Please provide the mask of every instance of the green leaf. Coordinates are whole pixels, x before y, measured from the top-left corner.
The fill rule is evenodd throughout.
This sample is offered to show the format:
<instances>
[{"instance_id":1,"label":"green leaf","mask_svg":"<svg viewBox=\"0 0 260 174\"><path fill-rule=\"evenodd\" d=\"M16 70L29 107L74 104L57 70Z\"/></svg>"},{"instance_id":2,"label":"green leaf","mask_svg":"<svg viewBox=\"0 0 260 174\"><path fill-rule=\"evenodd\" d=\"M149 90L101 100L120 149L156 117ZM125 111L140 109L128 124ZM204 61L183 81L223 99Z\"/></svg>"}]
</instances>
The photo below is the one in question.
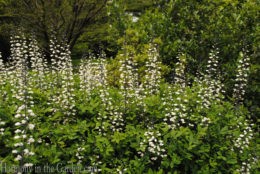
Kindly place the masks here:
<instances>
[{"instance_id":1,"label":"green leaf","mask_svg":"<svg viewBox=\"0 0 260 174\"><path fill-rule=\"evenodd\" d=\"M223 134L221 135L226 134L228 133L228 127L226 126L224 127L220 130L220 134Z\"/></svg>"},{"instance_id":2,"label":"green leaf","mask_svg":"<svg viewBox=\"0 0 260 174\"><path fill-rule=\"evenodd\" d=\"M112 142L116 142L117 144L121 141L125 139L126 135L125 133L115 132L112 136Z\"/></svg>"}]
</instances>

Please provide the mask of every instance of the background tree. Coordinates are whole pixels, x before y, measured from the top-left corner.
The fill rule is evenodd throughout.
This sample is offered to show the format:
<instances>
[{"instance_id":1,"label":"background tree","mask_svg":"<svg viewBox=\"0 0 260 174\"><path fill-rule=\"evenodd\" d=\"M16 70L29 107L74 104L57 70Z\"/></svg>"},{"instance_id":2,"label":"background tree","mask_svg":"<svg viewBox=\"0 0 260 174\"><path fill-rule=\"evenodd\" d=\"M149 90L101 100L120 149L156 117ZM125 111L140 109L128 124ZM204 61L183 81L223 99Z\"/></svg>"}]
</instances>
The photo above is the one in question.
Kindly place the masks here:
<instances>
[{"instance_id":1,"label":"background tree","mask_svg":"<svg viewBox=\"0 0 260 174\"><path fill-rule=\"evenodd\" d=\"M3 11L5 15L9 13L14 25L20 27L27 33L33 33L39 38L47 53L48 53L48 45L50 38L54 33L58 40L63 40L69 44L72 50L78 39L84 32L87 26L96 22L98 18L100 18L102 13L105 9L108 0L52 0L48 1L40 0L10 0L10 1L3 3L4 7L2 6Z\"/></svg>"},{"instance_id":2,"label":"background tree","mask_svg":"<svg viewBox=\"0 0 260 174\"><path fill-rule=\"evenodd\" d=\"M7 7L9 6L10 1L8 0L0 0L0 50L4 59L5 58L10 54L9 37L10 39L10 31L13 27L12 22L13 24L14 20L10 12Z\"/></svg>"},{"instance_id":3,"label":"background tree","mask_svg":"<svg viewBox=\"0 0 260 174\"><path fill-rule=\"evenodd\" d=\"M77 55L76 57L80 57L80 54L89 50L97 54L102 50L106 53L108 57L116 57L116 55L120 49L122 45L118 41L124 34L127 27L132 20L133 16L139 18L143 14L144 14L147 9L154 7L154 0L114 0L109 2L107 8L102 13L100 18L96 22L91 24L86 28L84 33L82 34L74 48L73 53Z\"/></svg>"}]
</instances>

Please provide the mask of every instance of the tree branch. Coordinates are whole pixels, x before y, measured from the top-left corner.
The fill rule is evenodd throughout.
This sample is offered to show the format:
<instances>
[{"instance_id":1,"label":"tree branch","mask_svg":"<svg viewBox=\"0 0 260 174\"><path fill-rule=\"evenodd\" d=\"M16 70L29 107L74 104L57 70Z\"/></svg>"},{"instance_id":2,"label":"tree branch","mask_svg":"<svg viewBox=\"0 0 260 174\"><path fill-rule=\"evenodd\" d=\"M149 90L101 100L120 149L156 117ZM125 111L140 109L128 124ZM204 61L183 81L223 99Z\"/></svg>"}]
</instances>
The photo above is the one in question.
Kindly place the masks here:
<instances>
[{"instance_id":1,"label":"tree branch","mask_svg":"<svg viewBox=\"0 0 260 174\"><path fill-rule=\"evenodd\" d=\"M82 35L83 31L83 30L92 19L104 8L108 0L103 0L103 1L102 5L98 8L97 9L95 12L91 13L93 11L90 11L84 19L82 23L80 25L78 29L78 30L73 37L72 37L70 42L68 42L70 46L70 48L71 50L74 46L79 37ZM92 6L95 7L90 9L96 9L96 6L99 4L97 3L96 3Z\"/></svg>"}]
</instances>

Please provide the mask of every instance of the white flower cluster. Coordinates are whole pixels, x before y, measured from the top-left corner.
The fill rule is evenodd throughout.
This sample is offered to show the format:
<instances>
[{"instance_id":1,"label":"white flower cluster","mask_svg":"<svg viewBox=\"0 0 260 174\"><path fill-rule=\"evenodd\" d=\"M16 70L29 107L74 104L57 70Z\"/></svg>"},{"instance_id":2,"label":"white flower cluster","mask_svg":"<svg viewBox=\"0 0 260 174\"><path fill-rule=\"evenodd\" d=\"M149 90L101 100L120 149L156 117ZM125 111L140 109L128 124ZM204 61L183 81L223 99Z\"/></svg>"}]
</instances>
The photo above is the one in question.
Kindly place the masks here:
<instances>
[{"instance_id":1,"label":"white flower cluster","mask_svg":"<svg viewBox=\"0 0 260 174\"><path fill-rule=\"evenodd\" d=\"M211 94L212 92L212 100L220 101L223 97L222 93L223 94L225 93L224 89L224 85L221 81L220 74L217 68L218 68L219 63L219 59L218 54L219 54L219 50L217 47L215 51L214 49L210 54L209 60L208 63L206 72L207 72L209 77L212 79L209 84L209 90Z\"/></svg>"},{"instance_id":2,"label":"white flower cluster","mask_svg":"<svg viewBox=\"0 0 260 174\"><path fill-rule=\"evenodd\" d=\"M106 61L103 59L95 59L95 58L91 53L90 56L89 55L88 59L82 59L79 70L80 84L80 90L83 91L89 98L91 95L92 91L105 85L106 87L107 82L106 78L107 73L106 66Z\"/></svg>"},{"instance_id":3,"label":"white flower cluster","mask_svg":"<svg viewBox=\"0 0 260 174\"><path fill-rule=\"evenodd\" d=\"M70 52L67 51L68 48L64 42L60 42L54 37L56 36L52 36L51 40L50 38L50 43L49 48L50 46L50 52L51 62L52 68L51 66L52 73L60 72L66 69L68 64L67 60L69 55L70 55Z\"/></svg>"},{"instance_id":4,"label":"white flower cluster","mask_svg":"<svg viewBox=\"0 0 260 174\"><path fill-rule=\"evenodd\" d=\"M121 60L119 61L120 65L119 69L120 75L119 82L120 92L123 97L123 99L122 103L124 108L123 109L124 111L128 109L129 105L136 105L136 107L140 112L140 116L142 116L146 110L145 104L143 101L146 95L151 94L148 88L146 91L145 88L149 85L147 82L141 83L141 80L138 74L138 65L134 58L134 57L133 53L127 53L127 52L124 54L120 54L120 56ZM146 72L146 77L144 78L149 78L149 74L148 71L149 71L151 76L151 72L147 69ZM144 80L148 82L148 79ZM150 69L152 69L151 66ZM148 67L148 62L147 65Z\"/></svg>"},{"instance_id":5,"label":"white flower cluster","mask_svg":"<svg viewBox=\"0 0 260 174\"><path fill-rule=\"evenodd\" d=\"M105 137L107 130L108 129L104 127L105 122L111 122L111 120L116 119L118 124L119 122L118 116L113 113L117 113L117 109L115 107L114 109L113 101L109 93L109 88L107 80L107 72L106 63L105 59L101 59L94 61L94 59L87 61L82 64L80 68L81 90L86 92L88 98L89 97L90 97L92 91L98 89L99 91L99 95L102 102L102 107L101 112L98 113L97 118L98 122L97 127L98 133L104 135ZM112 128L115 132L115 128L112 124Z\"/></svg>"},{"instance_id":6,"label":"white flower cluster","mask_svg":"<svg viewBox=\"0 0 260 174\"><path fill-rule=\"evenodd\" d=\"M96 60L92 59L85 61L81 62L80 69L80 88L89 98L91 95L92 91L98 89L99 95L102 102L102 111L98 113L97 120L99 121L97 125L97 129L99 133L105 136L108 129L104 126L105 122L107 122L111 124L110 128L113 132L118 131L122 131L123 129L124 124L123 115L122 113L118 107L114 107L114 104L112 99L109 93L109 86L107 80L107 73L106 62L104 58L103 60L104 55L102 54L100 59Z\"/></svg>"},{"instance_id":7,"label":"white flower cluster","mask_svg":"<svg viewBox=\"0 0 260 174\"><path fill-rule=\"evenodd\" d=\"M2 121L0 117L0 135L4 135L4 133L5 129L1 126L3 126L7 123L6 122Z\"/></svg>"},{"instance_id":8,"label":"white flower cluster","mask_svg":"<svg viewBox=\"0 0 260 174\"><path fill-rule=\"evenodd\" d=\"M195 126L191 123L189 123L188 113L187 110L188 110L186 105L188 102L187 98L187 94L183 90L183 88L178 87L176 90L176 91L170 92L171 90L169 89L168 91L171 93L165 94L164 93L164 97L161 98L166 101L163 101L163 103L164 107L165 105L165 119L164 117L165 124L167 124L168 125L170 129L175 129L179 127L187 124L192 127ZM173 100L173 95L176 98L174 99Z\"/></svg>"},{"instance_id":9,"label":"white flower cluster","mask_svg":"<svg viewBox=\"0 0 260 174\"><path fill-rule=\"evenodd\" d=\"M5 68L3 63L1 51L0 53L0 71L1 73L4 69Z\"/></svg>"},{"instance_id":10,"label":"white flower cluster","mask_svg":"<svg viewBox=\"0 0 260 174\"><path fill-rule=\"evenodd\" d=\"M54 104L53 109L54 113L58 111L59 111L68 116L73 116L76 114L75 105L74 83L72 63L70 55L69 46L64 43L60 44L59 45L57 40L53 39L54 40L50 40L51 59L52 69L52 76L53 80L51 81L55 82L50 86L53 94L50 102ZM64 122L68 121L67 117L64 121Z\"/></svg>"},{"instance_id":11,"label":"white flower cluster","mask_svg":"<svg viewBox=\"0 0 260 174\"><path fill-rule=\"evenodd\" d=\"M3 62L1 52L0 53L0 78L1 76L0 81L0 86L3 82L3 79L1 78L4 78L5 72L5 66Z\"/></svg>"},{"instance_id":12,"label":"white flower cluster","mask_svg":"<svg viewBox=\"0 0 260 174\"><path fill-rule=\"evenodd\" d=\"M254 124L249 124L248 121L245 120L244 122L239 122L239 124L237 126L238 129L242 130L242 132L234 141L233 139L234 147L238 149L239 153L243 154L245 150L249 148L250 143L252 140L254 135L253 133L252 126L253 128ZM248 158L246 161L242 161L241 168L236 170L240 173L243 174L250 174L250 171L253 165L257 164L258 160L256 157L254 157L255 154L250 153L248 154ZM234 148L231 149L234 151Z\"/></svg>"},{"instance_id":13,"label":"white flower cluster","mask_svg":"<svg viewBox=\"0 0 260 174\"><path fill-rule=\"evenodd\" d=\"M11 37L10 44L11 42L11 49L10 64L8 68L7 66L7 78L9 79L6 79L12 87L11 89L12 95L12 97L17 99L18 101L23 102L24 100L24 94L27 90L24 84L25 82L28 83L27 65L28 63L28 52L27 50L28 48L26 40L23 35L21 36L15 36ZM14 103L17 101L13 100L11 101Z\"/></svg>"},{"instance_id":14,"label":"white flower cluster","mask_svg":"<svg viewBox=\"0 0 260 174\"><path fill-rule=\"evenodd\" d=\"M85 150L85 148L83 147L78 147L77 150L76 157L78 160L78 162L76 163L81 164L82 162L82 161L84 158L83 154L82 154Z\"/></svg>"},{"instance_id":15,"label":"white flower cluster","mask_svg":"<svg viewBox=\"0 0 260 174\"><path fill-rule=\"evenodd\" d=\"M111 122L111 130L114 132L119 131L117 132L123 131L123 128L125 125L123 117L123 113L119 111L115 111L117 110L113 111L112 111L109 113Z\"/></svg>"},{"instance_id":16,"label":"white flower cluster","mask_svg":"<svg viewBox=\"0 0 260 174\"><path fill-rule=\"evenodd\" d=\"M253 165L257 164L258 160L256 157L252 157L251 153L250 155L249 153L249 159L244 162L242 162L241 167L241 168L236 170L236 172L240 173L241 174L251 174L251 172L250 172L252 168Z\"/></svg>"},{"instance_id":17,"label":"white flower cluster","mask_svg":"<svg viewBox=\"0 0 260 174\"><path fill-rule=\"evenodd\" d=\"M97 120L101 121L100 122L100 126L98 126L98 128L99 134L103 134L105 137L106 133L106 129L104 126L104 122L108 122L111 124L110 129L114 132L119 131L117 132L123 131L123 127L125 126L123 117L123 113L121 111L119 107L115 107L115 106L111 97L108 92L108 88L104 88L99 91L101 92L100 96L102 100L103 112L99 112L98 115Z\"/></svg>"},{"instance_id":18,"label":"white flower cluster","mask_svg":"<svg viewBox=\"0 0 260 174\"><path fill-rule=\"evenodd\" d=\"M250 173L251 165L249 163L243 162L241 168L236 170L236 172L240 173L241 174L252 174Z\"/></svg>"},{"instance_id":19,"label":"white flower cluster","mask_svg":"<svg viewBox=\"0 0 260 174\"><path fill-rule=\"evenodd\" d=\"M207 75L211 78L215 79L217 77L218 73L217 69L219 65L219 59L218 55L219 53L219 49L214 47L213 45L213 48L209 54L209 59L206 66L207 67L206 71L206 75Z\"/></svg>"},{"instance_id":20,"label":"white flower cluster","mask_svg":"<svg viewBox=\"0 0 260 174\"><path fill-rule=\"evenodd\" d=\"M11 50L11 55L10 57L12 62L9 63L11 63L9 69L12 70L20 71L24 71L24 67L27 66L28 60L28 47L26 39L24 35L15 35L10 38Z\"/></svg>"},{"instance_id":21,"label":"white flower cluster","mask_svg":"<svg viewBox=\"0 0 260 174\"><path fill-rule=\"evenodd\" d=\"M184 88L186 86L185 77L186 60L186 55L182 53L180 54L179 54L177 58L178 60L178 62L176 64L175 73L174 80L175 84L177 84Z\"/></svg>"},{"instance_id":22,"label":"white flower cluster","mask_svg":"<svg viewBox=\"0 0 260 174\"><path fill-rule=\"evenodd\" d=\"M149 155L151 161L156 161L162 158L163 158L167 157L166 152L166 151L164 148L164 144L162 140L156 137L161 137L161 133L158 132L160 131L154 131L149 128L149 130L143 135L145 135L145 139L144 140L140 142L140 149L142 150L137 153L142 157L147 154Z\"/></svg>"},{"instance_id":23,"label":"white flower cluster","mask_svg":"<svg viewBox=\"0 0 260 174\"><path fill-rule=\"evenodd\" d=\"M159 60L159 55L158 51L155 46L150 45L150 47L148 51L148 59L145 66L146 66L145 75L143 84L142 84L145 90L145 94L147 95L156 94L159 92L159 86L161 79L161 68L160 66L161 64Z\"/></svg>"},{"instance_id":24,"label":"white flower cluster","mask_svg":"<svg viewBox=\"0 0 260 174\"><path fill-rule=\"evenodd\" d=\"M170 129L175 129L180 126L186 124L190 124L188 125L193 126L193 124L187 122L187 110L186 103L188 102L186 93L185 93L184 89L186 85L185 78L185 69L186 57L183 53L178 56L179 61L176 66L174 80L175 84L175 88L169 87L169 89L164 93L162 98L164 107L165 109L165 114L164 123L168 125Z\"/></svg>"},{"instance_id":25,"label":"white flower cluster","mask_svg":"<svg viewBox=\"0 0 260 174\"><path fill-rule=\"evenodd\" d=\"M94 169L95 170L91 172L93 172L96 173L94 172L98 173L102 171L101 167L103 163L102 162L100 159L100 155L94 155L90 157L91 163Z\"/></svg>"},{"instance_id":26,"label":"white flower cluster","mask_svg":"<svg viewBox=\"0 0 260 174\"><path fill-rule=\"evenodd\" d=\"M209 109L212 104L212 102L220 102L223 97L224 92L225 94L224 87L224 86L220 79L218 68L219 61L219 57L218 56L219 52L218 48L213 48L209 55L209 59L207 63L207 66L206 73L198 73L197 76L194 80L194 85L197 85L197 88L193 88L197 91L193 91L198 94L197 95L199 99L196 102L196 109L200 114L200 118L196 115L190 115L190 120L193 120L202 126L205 127L209 126L211 122L210 118L208 118L205 114L205 109ZM194 125L193 123L189 123L189 126L193 127Z\"/></svg>"},{"instance_id":27,"label":"white flower cluster","mask_svg":"<svg viewBox=\"0 0 260 174\"><path fill-rule=\"evenodd\" d=\"M63 75L62 79L61 84L62 87L60 92L60 96L57 97L57 103L55 103L60 105L59 110L66 115L70 115L74 116L76 115L75 104L74 84L74 81L72 73L72 64L68 70L67 68L67 72Z\"/></svg>"},{"instance_id":28,"label":"white flower cluster","mask_svg":"<svg viewBox=\"0 0 260 174\"><path fill-rule=\"evenodd\" d=\"M235 84L233 94L233 96L237 103L243 102L245 93L246 92L245 90L247 85L249 73L250 73L250 59L247 52L245 50L243 54L243 52L240 52L240 57L238 60L237 72L235 80Z\"/></svg>"},{"instance_id":29,"label":"white flower cluster","mask_svg":"<svg viewBox=\"0 0 260 174\"><path fill-rule=\"evenodd\" d=\"M242 123L239 123L238 128L242 127L246 127L242 129L243 131L239 136L234 142L234 146L238 149L240 153L243 153L243 150L248 148L250 143L250 141L253 137L253 132L252 128L253 124L249 125L246 121Z\"/></svg>"},{"instance_id":30,"label":"white flower cluster","mask_svg":"<svg viewBox=\"0 0 260 174\"><path fill-rule=\"evenodd\" d=\"M13 150L13 154L17 154L17 158L16 156L15 160L20 160L25 157L34 155L34 152L28 150L27 148L29 148L31 144L33 144L35 141L31 134L30 136L30 131L33 131L35 127L35 125L31 123L29 123L31 119L31 117L34 117L35 115L33 111L26 105L22 105L17 109L15 117L16 122L15 124L16 128L14 136L15 144L14 143L15 150Z\"/></svg>"},{"instance_id":31,"label":"white flower cluster","mask_svg":"<svg viewBox=\"0 0 260 174\"><path fill-rule=\"evenodd\" d=\"M183 125L187 123L188 116L187 115L187 109L186 105L188 102L187 97L188 97L186 93L185 92L182 88L178 88L178 90L174 92L176 99L176 100L174 104L173 103L174 108L173 106L174 110L173 113L179 117L177 117L178 119L178 124L179 126ZM189 123L190 125L188 126L193 126L193 124Z\"/></svg>"},{"instance_id":32,"label":"white flower cluster","mask_svg":"<svg viewBox=\"0 0 260 174\"><path fill-rule=\"evenodd\" d=\"M226 92L223 90L223 86L225 86L221 83L218 70L217 70L219 62L219 58L218 56L219 52L218 48L214 48L213 46L213 49L210 54L207 66L206 72L207 73L203 75L199 82L202 86L200 93L199 91L199 96L202 100L202 107L201 109L210 107L212 101L221 101L219 100L223 97L222 94Z\"/></svg>"},{"instance_id":33,"label":"white flower cluster","mask_svg":"<svg viewBox=\"0 0 260 174\"><path fill-rule=\"evenodd\" d=\"M44 90L47 89L47 85L45 79L45 75L48 69L47 63L38 45L38 43L35 38L36 37L31 37L29 40L29 46L28 50L32 73L33 77L32 76L34 87L36 87Z\"/></svg>"},{"instance_id":34,"label":"white flower cluster","mask_svg":"<svg viewBox=\"0 0 260 174\"><path fill-rule=\"evenodd\" d=\"M136 70L137 65L135 61L134 63L133 57L130 55L125 55L125 57L123 58L125 59L120 61L121 65L119 69L120 75L119 82L122 96L124 97L125 104L128 105L129 103L130 102L134 102L138 91L138 81L137 68ZM123 56L124 56L124 55L120 55Z\"/></svg>"},{"instance_id":35,"label":"white flower cluster","mask_svg":"<svg viewBox=\"0 0 260 174\"><path fill-rule=\"evenodd\" d=\"M127 169L128 168L124 168L120 166L116 168L116 172L117 170L118 174L122 174L126 173Z\"/></svg>"},{"instance_id":36,"label":"white flower cluster","mask_svg":"<svg viewBox=\"0 0 260 174\"><path fill-rule=\"evenodd\" d=\"M1 101L5 92L5 90L3 90L4 86L6 82L6 72L7 74L4 63L3 62L1 52L0 53L0 101Z\"/></svg>"},{"instance_id":37,"label":"white flower cluster","mask_svg":"<svg viewBox=\"0 0 260 174\"><path fill-rule=\"evenodd\" d=\"M29 146L34 143L34 139L31 134L30 134L33 130L35 126L32 122L35 116L35 115L32 109L34 107L34 103L32 97L33 93L31 83L31 79L28 74L27 67L29 63L28 56L28 47L24 37L14 36L11 41L11 57L13 62L10 67L10 73L11 77L9 78L15 77L14 80L10 79L9 82L12 86L12 90L13 94L12 95L14 101L18 104L14 118L15 125L16 129L14 133L14 140L15 142L14 147L13 154L16 155L15 160L17 161L24 160L28 156L34 155L34 152L28 150Z\"/></svg>"},{"instance_id":38,"label":"white flower cluster","mask_svg":"<svg viewBox=\"0 0 260 174\"><path fill-rule=\"evenodd\" d=\"M170 129L176 129L177 127L177 117L175 112L174 111L174 107L173 109L172 105L174 102L173 94L173 90L170 85L167 90L163 93L162 94L162 99L161 97L163 107L165 112L164 111L165 118L163 119L164 123L164 124L168 125Z\"/></svg>"}]
</instances>

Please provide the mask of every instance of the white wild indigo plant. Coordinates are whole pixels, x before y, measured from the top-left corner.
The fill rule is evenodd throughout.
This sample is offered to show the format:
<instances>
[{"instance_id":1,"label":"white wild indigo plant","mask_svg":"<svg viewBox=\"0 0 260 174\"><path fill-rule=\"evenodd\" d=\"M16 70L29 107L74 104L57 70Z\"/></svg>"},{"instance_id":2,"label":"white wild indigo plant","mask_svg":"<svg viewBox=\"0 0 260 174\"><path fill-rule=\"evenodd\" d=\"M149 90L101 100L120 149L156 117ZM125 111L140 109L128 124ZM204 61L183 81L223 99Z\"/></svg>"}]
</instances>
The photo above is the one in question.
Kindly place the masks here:
<instances>
[{"instance_id":1,"label":"white wild indigo plant","mask_svg":"<svg viewBox=\"0 0 260 174\"><path fill-rule=\"evenodd\" d=\"M110 68L110 60L103 54L96 58L92 56L82 61L78 70L73 69L70 50L64 41L58 41L53 35L50 41L50 50L51 64L48 65L35 38L31 37L27 40L23 34L11 37L11 55L7 63L0 60L0 145L4 150L0 152L0 160L26 167L47 163L54 165L69 166L75 162L77 165L97 167L95 172L114 173L140 173L176 171L182 172L184 168L187 172L208 173L213 173L217 171L221 173L247 173L256 171L258 160L255 149L257 136L255 125L248 117L249 113L242 103L237 106L237 102L243 101L246 90L247 78L249 74L249 58L247 53L240 54L233 96L236 102L223 97L227 94L224 90L220 72L220 63L219 50L214 47L210 54L205 72L201 72L190 85L186 70L188 63L185 54L179 54L175 70L174 83L168 83L163 80L161 59L157 47L151 44L147 53L144 65L140 65L133 53L129 52L118 56L117 78L115 85L111 81L114 75Z\"/></svg>"}]
</instances>

